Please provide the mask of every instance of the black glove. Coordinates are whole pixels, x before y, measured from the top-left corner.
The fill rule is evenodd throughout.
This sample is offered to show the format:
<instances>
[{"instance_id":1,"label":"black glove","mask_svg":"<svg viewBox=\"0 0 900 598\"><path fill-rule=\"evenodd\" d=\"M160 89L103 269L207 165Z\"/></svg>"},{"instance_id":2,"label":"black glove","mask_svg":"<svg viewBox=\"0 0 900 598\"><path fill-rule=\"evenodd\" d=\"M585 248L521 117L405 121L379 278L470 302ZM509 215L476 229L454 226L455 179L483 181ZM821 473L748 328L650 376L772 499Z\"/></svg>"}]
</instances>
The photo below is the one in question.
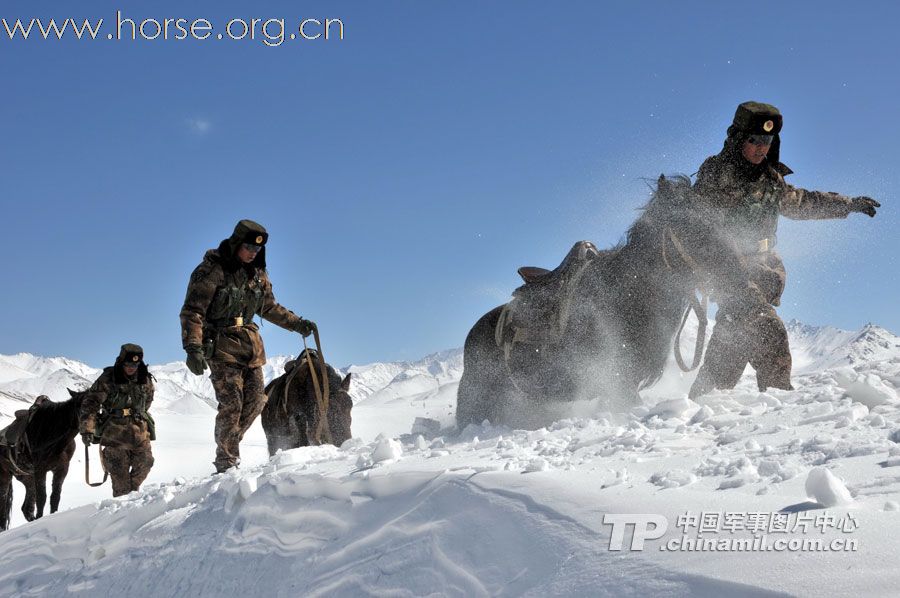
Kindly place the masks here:
<instances>
[{"instance_id":1,"label":"black glove","mask_svg":"<svg viewBox=\"0 0 900 598\"><path fill-rule=\"evenodd\" d=\"M861 212L873 218L876 214L876 208L880 208L881 204L877 201L867 196L858 196L852 198L851 210L855 212Z\"/></svg>"},{"instance_id":2,"label":"black glove","mask_svg":"<svg viewBox=\"0 0 900 598\"><path fill-rule=\"evenodd\" d=\"M296 331L304 337L306 337L313 333L316 329L316 324L312 321L300 318L298 323L296 327Z\"/></svg>"},{"instance_id":3,"label":"black glove","mask_svg":"<svg viewBox=\"0 0 900 598\"><path fill-rule=\"evenodd\" d=\"M86 446L92 444L94 436L92 432L82 432L81 434L83 442Z\"/></svg>"},{"instance_id":4,"label":"black glove","mask_svg":"<svg viewBox=\"0 0 900 598\"><path fill-rule=\"evenodd\" d=\"M186 364L189 370L194 374L199 376L202 375L208 366L201 348L189 348L187 353Z\"/></svg>"}]
</instances>

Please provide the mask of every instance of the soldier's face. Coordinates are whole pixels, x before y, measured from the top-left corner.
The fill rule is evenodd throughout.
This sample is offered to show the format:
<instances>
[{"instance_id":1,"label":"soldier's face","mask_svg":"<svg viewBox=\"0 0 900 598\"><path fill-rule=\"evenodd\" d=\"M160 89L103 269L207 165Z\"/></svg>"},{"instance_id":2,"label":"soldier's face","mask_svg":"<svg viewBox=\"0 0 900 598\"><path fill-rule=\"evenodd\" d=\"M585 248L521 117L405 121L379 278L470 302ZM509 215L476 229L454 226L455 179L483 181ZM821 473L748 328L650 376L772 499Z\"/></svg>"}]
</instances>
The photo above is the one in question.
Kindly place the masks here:
<instances>
[{"instance_id":1,"label":"soldier's face","mask_svg":"<svg viewBox=\"0 0 900 598\"><path fill-rule=\"evenodd\" d=\"M138 368L138 363L125 363L124 366L124 371L127 376L133 376L137 372Z\"/></svg>"},{"instance_id":2,"label":"soldier's face","mask_svg":"<svg viewBox=\"0 0 900 598\"><path fill-rule=\"evenodd\" d=\"M755 165L760 164L765 158L771 146L772 145L760 145L753 143L750 141L745 141L742 150L742 154L745 159Z\"/></svg>"},{"instance_id":3,"label":"soldier's face","mask_svg":"<svg viewBox=\"0 0 900 598\"><path fill-rule=\"evenodd\" d=\"M253 248L248 248L247 244L243 244L238 248L237 255L238 259L244 263L250 264L256 257L259 251L259 246L249 246Z\"/></svg>"}]
</instances>

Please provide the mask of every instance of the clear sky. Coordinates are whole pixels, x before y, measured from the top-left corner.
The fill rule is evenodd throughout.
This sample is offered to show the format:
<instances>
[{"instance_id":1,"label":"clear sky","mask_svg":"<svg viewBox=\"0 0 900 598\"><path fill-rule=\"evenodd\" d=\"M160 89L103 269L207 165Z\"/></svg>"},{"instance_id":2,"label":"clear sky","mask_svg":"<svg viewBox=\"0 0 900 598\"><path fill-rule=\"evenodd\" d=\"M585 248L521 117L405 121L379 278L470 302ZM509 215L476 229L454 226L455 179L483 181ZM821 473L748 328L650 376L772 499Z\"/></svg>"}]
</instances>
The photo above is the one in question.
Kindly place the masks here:
<instances>
[{"instance_id":1,"label":"clear sky","mask_svg":"<svg viewBox=\"0 0 900 598\"><path fill-rule=\"evenodd\" d=\"M788 180L801 187L875 196L884 206L875 220L855 214L845 221L781 223L779 244L789 275L781 316L854 329L870 321L900 332L897 215L900 60L900 8L893 2L704 2L492 1L88 2L3 2L0 18L104 18L103 38L93 41L0 38L2 129L0 188L7 262L0 300L0 353L67 355L100 367L113 359L123 341L141 342L151 363L182 359L178 314L190 272L242 217L258 220L270 230L269 271L281 303L320 324L326 356L336 365L405 359L460 345L479 315L504 301L519 283L515 270L520 265L556 266L573 242L585 238L604 246L617 242L647 196L646 179L673 172L694 173L706 156L718 152L737 103L752 99L776 104L785 116L781 159L796 171ZM291 31L304 17L342 19L345 40L287 41L275 48L252 40L106 40L119 8L131 19L207 18L221 31L231 18L285 18ZM297 352L299 337L267 323L262 330L269 355Z\"/></svg>"}]
</instances>

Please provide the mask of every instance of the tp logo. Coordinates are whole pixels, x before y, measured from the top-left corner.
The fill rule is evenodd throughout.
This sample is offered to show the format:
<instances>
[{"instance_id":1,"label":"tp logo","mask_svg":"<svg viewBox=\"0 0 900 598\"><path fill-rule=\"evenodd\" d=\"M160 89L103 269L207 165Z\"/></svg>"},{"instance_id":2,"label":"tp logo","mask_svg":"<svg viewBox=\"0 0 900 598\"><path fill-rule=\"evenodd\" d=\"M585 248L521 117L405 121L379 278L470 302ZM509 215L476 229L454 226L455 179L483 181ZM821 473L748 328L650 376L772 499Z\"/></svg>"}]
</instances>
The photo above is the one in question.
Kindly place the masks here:
<instances>
[{"instance_id":1,"label":"tp logo","mask_svg":"<svg viewBox=\"0 0 900 598\"><path fill-rule=\"evenodd\" d=\"M668 522L664 516L655 514L612 514L606 513L603 519L603 525L612 525L612 532L610 538L609 550L614 551L622 550L625 531L628 525L634 526L630 551L643 551L644 540L653 540L662 537L667 530Z\"/></svg>"}]
</instances>

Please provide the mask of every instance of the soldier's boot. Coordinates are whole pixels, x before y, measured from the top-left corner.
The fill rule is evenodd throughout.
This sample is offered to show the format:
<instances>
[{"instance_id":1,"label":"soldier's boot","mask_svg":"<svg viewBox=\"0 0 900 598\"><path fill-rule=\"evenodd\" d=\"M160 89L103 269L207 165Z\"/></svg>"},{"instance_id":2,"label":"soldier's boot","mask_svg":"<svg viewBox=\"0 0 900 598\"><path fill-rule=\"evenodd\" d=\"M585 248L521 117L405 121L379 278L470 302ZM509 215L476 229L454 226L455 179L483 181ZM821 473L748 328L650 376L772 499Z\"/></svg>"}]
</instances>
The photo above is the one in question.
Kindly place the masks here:
<instances>
[{"instance_id":1,"label":"soldier's boot","mask_svg":"<svg viewBox=\"0 0 900 598\"><path fill-rule=\"evenodd\" d=\"M715 389L731 389L736 386L748 362L745 343L740 328L741 323L722 315L715 325L711 338L705 353L704 361L689 392L689 398L693 399L708 393Z\"/></svg>"},{"instance_id":2,"label":"soldier's boot","mask_svg":"<svg viewBox=\"0 0 900 598\"><path fill-rule=\"evenodd\" d=\"M148 447L142 447L137 450L131 451L131 469L130 473L131 485L131 491L139 490L141 485L147 477L154 463L154 459L150 451L148 442Z\"/></svg>"},{"instance_id":3,"label":"soldier's boot","mask_svg":"<svg viewBox=\"0 0 900 598\"><path fill-rule=\"evenodd\" d=\"M128 450L123 448L115 447L103 447L101 451L101 462L106 472L108 472L111 480L113 493L114 497L125 495L131 492L130 460L128 456Z\"/></svg>"},{"instance_id":4,"label":"soldier's boot","mask_svg":"<svg viewBox=\"0 0 900 598\"><path fill-rule=\"evenodd\" d=\"M758 334L755 344L755 351L749 363L756 369L758 389L763 392L768 388L776 388L786 390L793 390L790 380L792 365L792 360L787 332L782 321L772 309L772 312L759 319L757 330Z\"/></svg>"}]
</instances>

